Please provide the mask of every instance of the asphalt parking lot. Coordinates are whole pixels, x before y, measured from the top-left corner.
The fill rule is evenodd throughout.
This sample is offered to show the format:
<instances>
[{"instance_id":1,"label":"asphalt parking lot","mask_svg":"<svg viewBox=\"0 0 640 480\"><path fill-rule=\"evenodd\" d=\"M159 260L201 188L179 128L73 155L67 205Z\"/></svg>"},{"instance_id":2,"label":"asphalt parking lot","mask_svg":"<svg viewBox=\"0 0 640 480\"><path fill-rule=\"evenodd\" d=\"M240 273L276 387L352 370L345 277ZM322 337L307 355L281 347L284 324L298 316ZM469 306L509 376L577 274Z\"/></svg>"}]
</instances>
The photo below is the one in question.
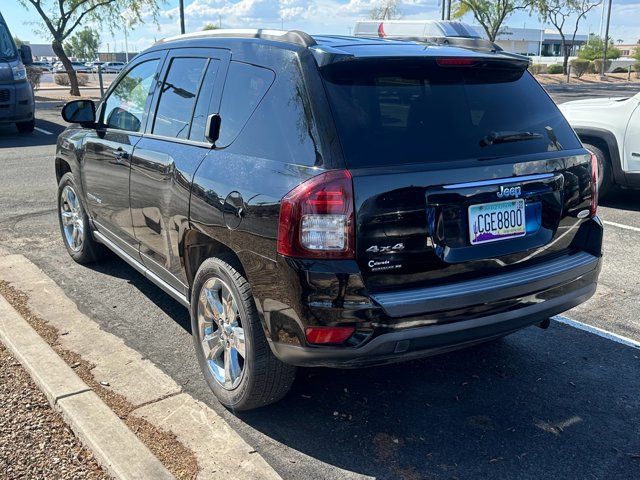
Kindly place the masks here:
<instances>
[{"instance_id":1,"label":"asphalt parking lot","mask_svg":"<svg viewBox=\"0 0 640 480\"><path fill-rule=\"evenodd\" d=\"M50 102L38 110L37 131L32 135L18 135L12 127L0 127L0 247L25 255L54 279L88 316L160 367L189 393L217 410L286 479L377 478L423 479L478 478L566 478L623 479L638 478L640 446L640 349L554 321L547 331L533 327L493 343L429 359L386 367L345 371L322 369L302 369L291 393L279 404L235 416L218 405L201 377L191 345L188 312L118 258L89 268L76 265L68 256L60 240L55 210L56 187L53 166L55 139L64 127L57 102ZM606 225L606 258L597 295L587 303L565 314L569 318L640 342L640 192L621 191L604 201L599 212ZM593 96L622 96L637 92L637 87L549 87L550 94L558 102Z\"/></svg>"}]
</instances>

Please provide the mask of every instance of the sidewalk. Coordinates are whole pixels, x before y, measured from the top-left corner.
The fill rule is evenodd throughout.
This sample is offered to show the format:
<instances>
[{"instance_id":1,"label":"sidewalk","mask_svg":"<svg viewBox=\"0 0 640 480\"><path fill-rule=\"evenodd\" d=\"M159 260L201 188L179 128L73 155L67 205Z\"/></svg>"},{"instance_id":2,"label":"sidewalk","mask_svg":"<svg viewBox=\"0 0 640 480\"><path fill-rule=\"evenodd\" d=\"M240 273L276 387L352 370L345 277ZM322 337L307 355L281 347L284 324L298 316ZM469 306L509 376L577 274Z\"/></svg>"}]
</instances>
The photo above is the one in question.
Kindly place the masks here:
<instances>
[{"instance_id":1,"label":"sidewalk","mask_svg":"<svg viewBox=\"0 0 640 480\"><path fill-rule=\"evenodd\" d=\"M282 480L258 452L233 430L221 415L183 391L179 385L150 361L126 345L122 339L100 329L98 325L79 310L76 305L53 280L22 255L14 255L0 250L0 339L11 348L23 365L29 364L29 372L52 405L61 405L62 411L69 400L88 395L95 397L93 402L78 402L63 415L86 445L91 447L99 462L113 474L115 468L107 463L111 455L121 466L133 468L129 450L135 450L135 456L148 455L147 464L153 463L148 454L152 454L178 479ZM108 434L104 436L105 429L96 429L87 412L97 403L102 403L100 414ZM128 475L120 478L160 478L156 476ZM51 364L67 363L54 369ZM41 351L46 353L47 360L41 359ZM135 448L136 442L145 444ZM137 438L130 438L132 431Z\"/></svg>"}]
</instances>

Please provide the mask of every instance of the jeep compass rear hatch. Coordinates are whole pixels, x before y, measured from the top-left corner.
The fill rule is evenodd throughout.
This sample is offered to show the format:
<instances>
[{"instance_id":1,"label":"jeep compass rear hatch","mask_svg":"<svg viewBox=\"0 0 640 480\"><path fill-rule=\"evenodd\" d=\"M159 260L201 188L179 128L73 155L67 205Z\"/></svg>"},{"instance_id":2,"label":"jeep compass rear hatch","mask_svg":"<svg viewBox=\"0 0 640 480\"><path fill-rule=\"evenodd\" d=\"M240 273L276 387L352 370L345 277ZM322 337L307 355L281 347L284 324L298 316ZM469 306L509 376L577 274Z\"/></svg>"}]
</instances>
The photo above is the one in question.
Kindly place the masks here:
<instances>
[{"instance_id":1,"label":"jeep compass rear hatch","mask_svg":"<svg viewBox=\"0 0 640 480\"><path fill-rule=\"evenodd\" d=\"M592 196L592 169L590 157L549 96L526 70L527 61L502 55L483 57L470 51L469 57L421 56L353 59L326 64L321 69L348 170L353 177L356 231L356 257L369 291L378 292L454 284L520 270L525 266L539 265L581 252L580 225L588 215Z\"/></svg>"}]
</instances>

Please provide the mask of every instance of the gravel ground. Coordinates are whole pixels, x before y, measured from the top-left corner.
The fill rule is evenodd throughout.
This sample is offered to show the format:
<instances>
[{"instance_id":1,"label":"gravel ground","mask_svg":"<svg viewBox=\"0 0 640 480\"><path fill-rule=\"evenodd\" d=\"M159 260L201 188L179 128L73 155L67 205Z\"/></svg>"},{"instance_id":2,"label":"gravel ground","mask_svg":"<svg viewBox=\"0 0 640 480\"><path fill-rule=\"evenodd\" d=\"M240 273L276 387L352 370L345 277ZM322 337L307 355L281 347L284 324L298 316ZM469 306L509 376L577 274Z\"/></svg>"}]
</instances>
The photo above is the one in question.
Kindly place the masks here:
<instances>
[{"instance_id":1,"label":"gravel ground","mask_svg":"<svg viewBox=\"0 0 640 480\"><path fill-rule=\"evenodd\" d=\"M100 385L91 372L94 366L82 359L79 355L61 348L58 341L59 332L45 321L32 313L28 307L28 296L23 292L17 290L4 281L0 279L0 293L27 321L48 344L73 368L75 372L125 423L169 470L179 480L192 480L197 476L198 466L194 454L180 443L173 434L163 431L145 420L130 414L135 408L125 398L110 390L108 386ZM4 478L0 474L0 480Z\"/></svg>"},{"instance_id":2,"label":"gravel ground","mask_svg":"<svg viewBox=\"0 0 640 480\"><path fill-rule=\"evenodd\" d=\"M92 453L83 447L57 412L52 409L43 393L39 390L25 370L6 349L4 345L0 344L0 479L109 479L109 475L103 471L94 458Z\"/></svg>"}]
</instances>

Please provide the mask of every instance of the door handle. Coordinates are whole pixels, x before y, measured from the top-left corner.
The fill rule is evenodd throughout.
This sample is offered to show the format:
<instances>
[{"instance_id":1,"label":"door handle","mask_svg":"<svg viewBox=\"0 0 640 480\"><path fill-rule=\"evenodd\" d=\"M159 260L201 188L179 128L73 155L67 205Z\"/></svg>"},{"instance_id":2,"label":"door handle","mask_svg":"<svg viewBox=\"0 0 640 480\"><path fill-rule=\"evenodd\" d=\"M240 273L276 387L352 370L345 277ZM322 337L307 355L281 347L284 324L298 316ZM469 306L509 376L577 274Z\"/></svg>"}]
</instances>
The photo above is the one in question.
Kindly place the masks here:
<instances>
[{"instance_id":1,"label":"door handle","mask_svg":"<svg viewBox=\"0 0 640 480\"><path fill-rule=\"evenodd\" d=\"M640 157L640 153L634 152L631 153L632 157Z\"/></svg>"}]
</instances>

